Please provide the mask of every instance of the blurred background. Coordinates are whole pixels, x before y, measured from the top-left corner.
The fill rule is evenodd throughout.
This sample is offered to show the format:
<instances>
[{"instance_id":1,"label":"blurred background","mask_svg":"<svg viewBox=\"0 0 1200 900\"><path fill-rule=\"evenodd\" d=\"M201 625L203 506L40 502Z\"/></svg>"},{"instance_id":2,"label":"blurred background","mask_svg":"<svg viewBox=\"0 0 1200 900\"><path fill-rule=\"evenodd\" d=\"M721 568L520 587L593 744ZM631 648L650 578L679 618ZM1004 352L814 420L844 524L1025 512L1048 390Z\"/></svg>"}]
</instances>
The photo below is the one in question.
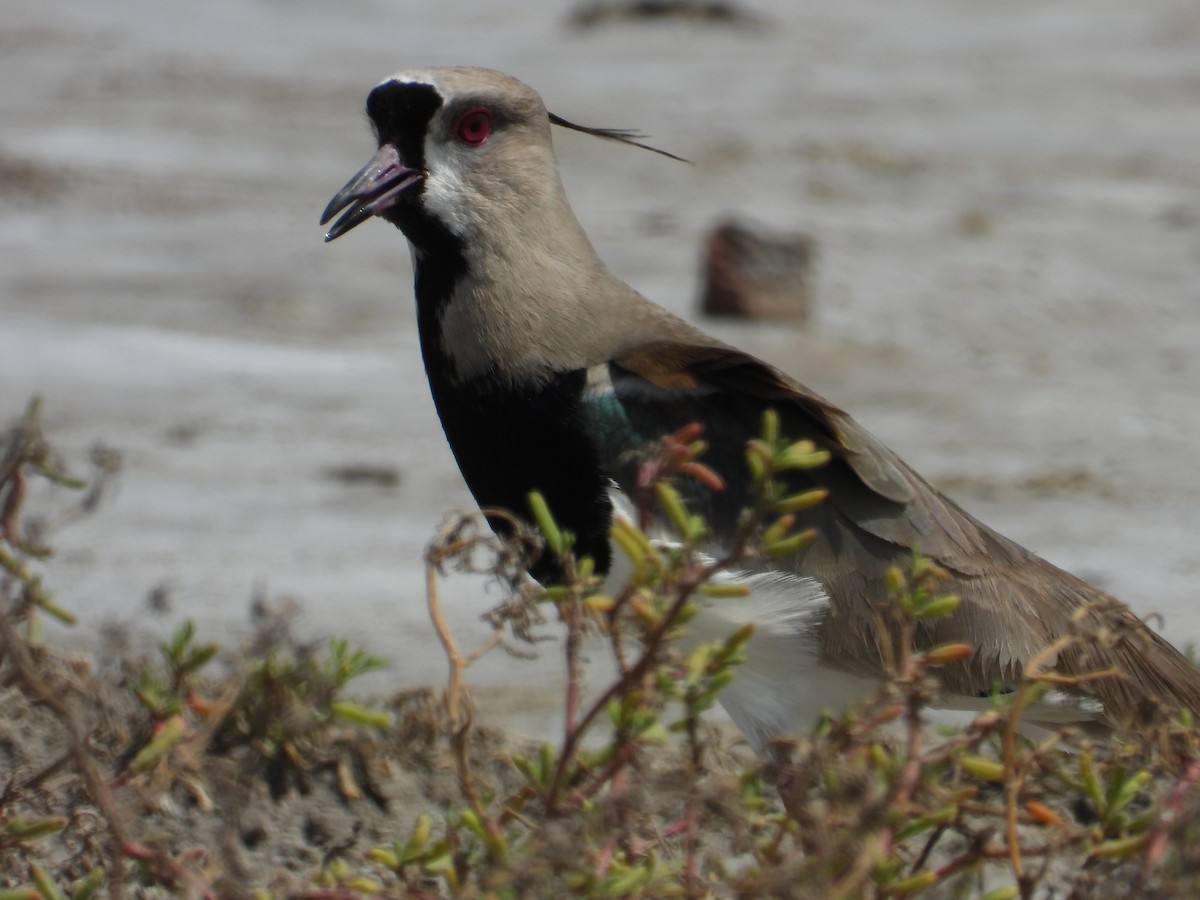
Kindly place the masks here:
<instances>
[{"instance_id":1,"label":"blurred background","mask_svg":"<svg viewBox=\"0 0 1200 900\"><path fill-rule=\"evenodd\" d=\"M369 88L399 67L463 63L501 68L537 87L557 114L587 125L638 129L692 166L561 130L555 137L569 195L600 253L618 275L675 312L697 319L701 243L727 214L808 238L815 252L807 323L701 321L705 327L777 364L841 405L982 520L1146 612L1162 612L1167 636L1182 646L1200 637L1200 14L1194 0L1014 0L848 0L835 4L752 0L680 11L653 5L582 7L559 0L444 2L217 0L203 4L16 0L5 5L0 47L0 420L15 420L32 394L44 397L46 433L79 471L97 439L123 453L119 488L98 513L59 533L48 582L83 622L51 639L93 650L115 624L138 640L194 617L203 637L234 644L249 631L251 597L298 604L303 635L344 635L387 658L386 689L439 681L445 669L424 612L422 550L447 510L471 505L433 413L418 352L407 246L391 226L372 222L326 247L317 220L327 200L374 152L362 107ZM477 676L493 714L528 731L555 697L544 673L557 654L538 664L491 657ZM476 579L453 578L442 599L468 635L498 594Z\"/></svg>"}]
</instances>

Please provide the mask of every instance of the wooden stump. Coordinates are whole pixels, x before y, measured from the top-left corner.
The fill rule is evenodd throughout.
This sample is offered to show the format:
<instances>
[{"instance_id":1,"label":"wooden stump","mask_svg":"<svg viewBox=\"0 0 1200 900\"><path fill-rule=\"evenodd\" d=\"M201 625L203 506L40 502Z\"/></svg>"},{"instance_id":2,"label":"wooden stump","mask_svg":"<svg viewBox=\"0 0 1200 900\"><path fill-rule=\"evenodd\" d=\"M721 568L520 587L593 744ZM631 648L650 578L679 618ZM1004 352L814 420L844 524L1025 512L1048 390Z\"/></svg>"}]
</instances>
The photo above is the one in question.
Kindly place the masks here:
<instances>
[{"instance_id":1,"label":"wooden stump","mask_svg":"<svg viewBox=\"0 0 1200 900\"><path fill-rule=\"evenodd\" d=\"M810 287L816 242L804 234L770 234L760 228L728 220L714 227L706 242L703 285L700 304L702 312L708 315L803 321L808 318L811 304Z\"/></svg>"}]
</instances>

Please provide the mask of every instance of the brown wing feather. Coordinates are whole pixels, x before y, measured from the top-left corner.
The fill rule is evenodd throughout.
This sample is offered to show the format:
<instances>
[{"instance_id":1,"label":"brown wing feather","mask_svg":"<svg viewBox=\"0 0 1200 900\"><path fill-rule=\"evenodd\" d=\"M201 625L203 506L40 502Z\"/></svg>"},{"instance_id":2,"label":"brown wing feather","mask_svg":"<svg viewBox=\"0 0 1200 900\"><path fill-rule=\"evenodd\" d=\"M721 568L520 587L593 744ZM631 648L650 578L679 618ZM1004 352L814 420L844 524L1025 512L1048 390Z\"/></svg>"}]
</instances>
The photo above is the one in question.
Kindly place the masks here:
<instances>
[{"instance_id":1,"label":"brown wing feather","mask_svg":"<svg viewBox=\"0 0 1200 900\"><path fill-rule=\"evenodd\" d=\"M843 411L799 383L749 355L728 348L677 344L650 344L618 359L619 365L662 387L674 387L687 381L778 404L786 428L790 424L799 428L788 432L788 437L813 439L834 452L856 476L855 481L842 486L842 490L831 495L831 502L861 529L900 547L914 548L968 574L978 569L973 556L988 549L981 525L948 500Z\"/></svg>"},{"instance_id":2,"label":"brown wing feather","mask_svg":"<svg viewBox=\"0 0 1200 900\"><path fill-rule=\"evenodd\" d=\"M954 615L922 625L918 640L924 646L963 640L977 649L969 659L941 671L947 690L978 696L1019 682L1026 662L1061 636L1072 633L1117 635L1110 641L1082 640L1063 649L1056 662L1059 672L1078 675L1115 666L1125 675L1083 683L1070 691L1097 698L1113 721L1141 720L1161 704L1170 708L1183 706L1200 715L1200 671L1119 602L986 527L949 500L842 410L767 364L729 347L665 342L644 345L614 361L622 369L666 390L707 390L738 395L778 408L788 438L811 438L832 451L835 459L816 476L831 490L820 526L827 539L808 549L799 564L827 585L832 604L822 630L823 651L830 665L870 676L882 675L879 636L874 601L883 595L883 576L888 565L905 565L914 548L950 570L946 591L960 594L961 603Z\"/></svg>"}]
</instances>

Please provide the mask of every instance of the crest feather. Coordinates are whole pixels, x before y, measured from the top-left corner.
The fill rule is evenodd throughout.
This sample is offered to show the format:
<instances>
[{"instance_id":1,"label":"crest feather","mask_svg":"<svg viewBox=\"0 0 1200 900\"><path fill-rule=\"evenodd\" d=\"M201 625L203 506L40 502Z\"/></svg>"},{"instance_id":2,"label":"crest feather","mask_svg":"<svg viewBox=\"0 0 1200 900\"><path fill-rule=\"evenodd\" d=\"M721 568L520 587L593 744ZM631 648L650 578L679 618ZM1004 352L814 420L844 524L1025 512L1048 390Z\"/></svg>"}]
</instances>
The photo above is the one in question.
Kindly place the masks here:
<instances>
[{"instance_id":1,"label":"crest feather","mask_svg":"<svg viewBox=\"0 0 1200 900\"><path fill-rule=\"evenodd\" d=\"M549 119L551 123L568 129L604 139L626 144L658 154L674 160L687 163L689 161L679 156L643 143L639 139L644 136L637 132L620 129L597 128L575 124L552 113L548 113Z\"/></svg>"}]
</instances>

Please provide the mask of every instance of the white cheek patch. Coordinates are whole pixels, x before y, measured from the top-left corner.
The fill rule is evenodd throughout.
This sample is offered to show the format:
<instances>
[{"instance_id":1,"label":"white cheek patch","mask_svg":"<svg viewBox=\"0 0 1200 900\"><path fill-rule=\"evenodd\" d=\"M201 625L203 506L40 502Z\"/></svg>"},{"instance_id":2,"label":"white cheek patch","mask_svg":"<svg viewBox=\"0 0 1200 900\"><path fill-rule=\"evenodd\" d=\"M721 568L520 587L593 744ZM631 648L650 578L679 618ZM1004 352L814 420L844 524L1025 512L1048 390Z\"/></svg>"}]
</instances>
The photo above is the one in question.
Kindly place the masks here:
<instances>
[{"instance_id":1,"label":"white cheek patch","mask_svg":"<svg viewBox=\"0 0 1200 900\"><path fill-rule=\"evenodd\" d=\"M471 151L427 136L424 144L426 177L423 189L423 200L426 210L433 215L455 236L467 240L478 227L479 222L472 204L472 192L466 188L465 175L473 160L465 155Z\"/></svg>"}]
</instances>

